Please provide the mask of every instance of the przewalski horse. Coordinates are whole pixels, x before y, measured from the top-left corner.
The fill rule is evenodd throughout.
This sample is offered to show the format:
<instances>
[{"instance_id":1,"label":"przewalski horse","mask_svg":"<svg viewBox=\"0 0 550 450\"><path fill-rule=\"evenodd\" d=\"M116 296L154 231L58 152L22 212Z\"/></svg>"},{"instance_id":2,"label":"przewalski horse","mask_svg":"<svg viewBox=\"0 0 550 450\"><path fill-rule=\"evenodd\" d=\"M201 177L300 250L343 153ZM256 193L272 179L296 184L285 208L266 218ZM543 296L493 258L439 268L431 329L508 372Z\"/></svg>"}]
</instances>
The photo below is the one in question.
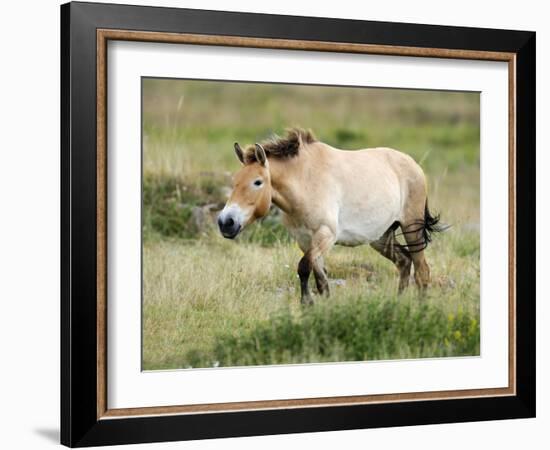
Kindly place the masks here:
<instances>
[{"instance_id":1,"label":"przewalski horse","mask_svg":"<svg viewBox=\"0 0 550 450\"><path fill-rule=\"evenodd\" d=\"M396 265L400 275L399 293L408 285L412 263L417 286L423 291L429 284L430 272L424 253L432 231L440 231L438 225L439 217L433 217L428 209L425 175L419 165L408 155L389 148L377 148L352 151L340 150L318 141L310 131L291 129L284 138L277 137L243 149L235 142L235 152L243 167L234 175L234 185L228 201L218 217L218 224L223 237L233 239L249 224L269 213L272 202L283 211L283 223L304 253L298 265L298 273L301 285L301 301L305 304L313 303L307 283L312 270L319 293L328 295L329 287L323 257L334 244L354 246L368 243L377 251ZM407 245L397 243L395 232L399 227Z\"/></svg>"}]
</instances>

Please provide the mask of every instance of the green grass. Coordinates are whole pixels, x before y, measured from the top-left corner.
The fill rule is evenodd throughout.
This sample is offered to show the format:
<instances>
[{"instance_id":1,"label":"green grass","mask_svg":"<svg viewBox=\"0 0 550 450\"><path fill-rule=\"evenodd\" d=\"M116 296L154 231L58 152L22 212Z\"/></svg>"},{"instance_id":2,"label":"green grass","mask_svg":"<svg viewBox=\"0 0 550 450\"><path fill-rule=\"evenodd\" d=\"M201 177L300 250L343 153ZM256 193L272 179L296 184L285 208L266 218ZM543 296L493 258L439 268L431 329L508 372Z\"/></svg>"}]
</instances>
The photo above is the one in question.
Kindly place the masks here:
<instances>
[{"instance_id":1,"label":"green grass","mask_svg":"<svg viewBox=\"0 0 550 450\"><path fill-rule=\"evenodd\" d=\"M147 370L198 367L455 356L479 355L479 95L473 94L371 89L330 88L238 83L218 83L166 80L144 80L143 227L143 368ZM303 309L300 305L296 267L301 253L286 231L275 208L265 219L246 228L236 241L223 240L213 223L217 212L223 205L231 185L231 175L239 166L232 149L233 142L251 143L295 125L312 128L320 139L342 149L386 145L406 152L419 161L428 176L430 208L441 213L444 222L453 225L446 233L436 236L426 253L432 272L432 284L426 297L419 298L413 285L402 296L396 297L397 275L394 266L367 246L352 249L335 247L325 260L331 281L331 298L317 298L314 307Z\"/></svg>"},{"instance_id":2,"label":"green grass","mask_svg":"<svg viewBox=\"0 0 550 450\"><path fill-rule=\"evenodd\" d=\"M190 350L184 359L189 367L213 367L337 361L361 361L385 359L460 356L479 353L479 323L476 314L459 310L456 315L444 313L442 309L425 302L408 299L397 300L391 296L370 296L367 302L363 297L350 298L345 304L323 300L314 308L303 309L296 315L289 309L278 312L268 321L259 322L250 330L224 333L214 337L212 348L206 351Z\"/></svg>"}]
</instances>

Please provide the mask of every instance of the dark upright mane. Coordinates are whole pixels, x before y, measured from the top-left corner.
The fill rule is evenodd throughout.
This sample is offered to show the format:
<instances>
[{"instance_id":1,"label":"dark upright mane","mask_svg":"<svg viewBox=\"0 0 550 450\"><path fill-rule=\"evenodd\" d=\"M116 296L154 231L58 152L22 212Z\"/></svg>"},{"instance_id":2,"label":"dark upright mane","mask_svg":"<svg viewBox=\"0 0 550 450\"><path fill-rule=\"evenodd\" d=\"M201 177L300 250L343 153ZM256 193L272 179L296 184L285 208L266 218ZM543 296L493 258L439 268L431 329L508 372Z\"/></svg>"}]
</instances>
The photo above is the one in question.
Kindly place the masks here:
<instances>
[{"instance_id":1,"label":"dark upright mane","mask_svg":"<svg viewBox=\"0 0 550 450\"><path fill-rule=\"evenodd\" d=\"M309 144L317 141L311 130L306 130L298 128L292 128L287 130L285 137L274 136L266 141L260 142L265 151L268 158L274 158L279 159L290 158L298 155L300 146L303 144ZM245 148L244 153L245 163L248 164L256 161L254 146L254 144Z\"/></svg>"}]
</instances>

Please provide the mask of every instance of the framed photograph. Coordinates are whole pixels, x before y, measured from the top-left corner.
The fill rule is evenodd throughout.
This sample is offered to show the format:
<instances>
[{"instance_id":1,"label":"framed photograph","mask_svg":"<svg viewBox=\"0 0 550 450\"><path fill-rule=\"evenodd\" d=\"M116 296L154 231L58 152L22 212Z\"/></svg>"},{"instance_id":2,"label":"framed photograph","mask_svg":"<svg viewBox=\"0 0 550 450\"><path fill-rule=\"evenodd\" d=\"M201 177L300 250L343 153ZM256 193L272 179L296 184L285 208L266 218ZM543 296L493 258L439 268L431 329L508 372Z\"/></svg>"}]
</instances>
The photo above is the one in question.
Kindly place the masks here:
<instances>
[{"instance_id":1,"label":"framed photograph","mask_svg":"<svg viewBox=\"0 0 550 450\"><path fill-rule=\"evenodd\" d=\"M61 6L61 202L62 206L61 353L61 442L70 447L535 417L535 32L69 2Z\"/></svg>"}]
</instances>

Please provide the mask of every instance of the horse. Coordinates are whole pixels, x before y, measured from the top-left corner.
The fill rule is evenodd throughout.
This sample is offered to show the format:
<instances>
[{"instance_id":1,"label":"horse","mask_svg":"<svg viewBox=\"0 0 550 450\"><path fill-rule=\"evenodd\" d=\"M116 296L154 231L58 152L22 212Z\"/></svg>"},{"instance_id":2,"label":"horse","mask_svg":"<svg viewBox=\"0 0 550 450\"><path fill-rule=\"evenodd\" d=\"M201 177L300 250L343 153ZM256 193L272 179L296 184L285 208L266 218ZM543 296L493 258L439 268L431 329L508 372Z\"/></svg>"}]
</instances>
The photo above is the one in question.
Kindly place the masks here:
<instances>
[{"instance_id":1,"label":"horse","mask_svg":"<svg viewBox=\"0 0 550 450\"><path fill-rule=\"evenodd\" d=\"M397 150L382 147L349 151L335 148L318 140L310 129L291 128L284 137L275 136L262 142L242 148L238 143L234 144L235 153L242 167L233 176L233 188L223 209L218 216L218 227L224 238L233 239L248 225L268 214L273 203L283 212L283 223L303 253L297 270L300 281L302 304L309 305L314 302L308 286L309 276L313 270L318 294L329 296L328 276L324 264L324 257L334 245L355 246L366 244L394 263L399 273L398 294L408 287L412 264L416 284L423 293L430 283L430 271L424 252L434 232L440 231L439 216L433 216L428 209L426 178L422 169L411 157ZM399 244L396 233L399 227L406 244Z\"/></svg>"}]
</instances>

